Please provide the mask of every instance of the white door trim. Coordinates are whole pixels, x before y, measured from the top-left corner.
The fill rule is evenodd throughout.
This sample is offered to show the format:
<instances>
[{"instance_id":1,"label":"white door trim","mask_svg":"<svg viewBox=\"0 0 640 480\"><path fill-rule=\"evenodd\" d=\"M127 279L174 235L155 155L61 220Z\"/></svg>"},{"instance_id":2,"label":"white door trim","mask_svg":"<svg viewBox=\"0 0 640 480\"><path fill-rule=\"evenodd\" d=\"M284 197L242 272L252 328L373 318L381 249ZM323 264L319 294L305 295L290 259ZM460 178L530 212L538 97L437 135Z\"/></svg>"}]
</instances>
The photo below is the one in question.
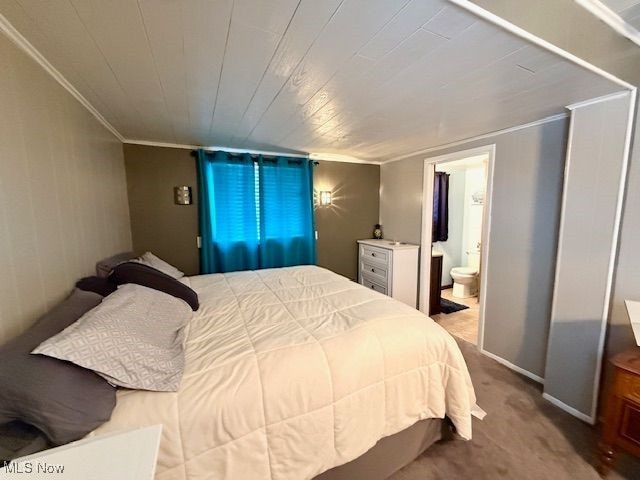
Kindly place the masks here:
<instances>
[{"instance_id":1,"label":"white door trim","mask_svg":"<svg viewBox=\"0 0 640 480\"><path fill-rule=\"evenodd\" d=\"M486 174L486 182L485 205L482 226L481 249L481 281L478 335L478 349L484 353L484 325L488 271L488 257L491 222L491 211L493 191L493 181L496 144L491 144L484 146L463 150L443 155L424 159L423 186L420 269L420 276L419 307L422 312L428 315L430 290L428 286L431 272L431 253L432 224L434 168L436 164L449 162L483 154L488 154Z\"/></svg>"}]
</instances>

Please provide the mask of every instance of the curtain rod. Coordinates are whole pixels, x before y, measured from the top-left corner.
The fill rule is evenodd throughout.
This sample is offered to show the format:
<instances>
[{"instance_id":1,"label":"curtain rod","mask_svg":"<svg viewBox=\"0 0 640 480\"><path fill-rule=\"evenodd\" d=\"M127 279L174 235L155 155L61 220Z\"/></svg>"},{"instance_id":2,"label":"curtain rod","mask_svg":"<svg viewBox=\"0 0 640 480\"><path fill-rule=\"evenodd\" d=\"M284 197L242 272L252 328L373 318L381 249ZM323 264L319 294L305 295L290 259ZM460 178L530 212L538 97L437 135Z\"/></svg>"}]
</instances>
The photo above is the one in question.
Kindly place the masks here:
<instances>
[{"instance_id":1,"label":"curtain rod","mask_svg":"<svg viewBox=\"0 0 640 480\"><path fill-rule=\"evenodd\" d=\"M232 156L239 156L244 155L243 153L235 152L225 152ZM249 154L255 163L257 161L257 157L262 154ZM278 157L275 155L261 155L265 158L270 159L274 159ZM191 150L190 154L193 158L197 156L198 150ZM302 160L302 157L289 157L294 161L298 159ZM319 161L312 161L313 165L319 165ZM205 150L208 152L214 152L214 150ZM285 154L281 156L286 156Z\"/></svg>"}]
</instances>

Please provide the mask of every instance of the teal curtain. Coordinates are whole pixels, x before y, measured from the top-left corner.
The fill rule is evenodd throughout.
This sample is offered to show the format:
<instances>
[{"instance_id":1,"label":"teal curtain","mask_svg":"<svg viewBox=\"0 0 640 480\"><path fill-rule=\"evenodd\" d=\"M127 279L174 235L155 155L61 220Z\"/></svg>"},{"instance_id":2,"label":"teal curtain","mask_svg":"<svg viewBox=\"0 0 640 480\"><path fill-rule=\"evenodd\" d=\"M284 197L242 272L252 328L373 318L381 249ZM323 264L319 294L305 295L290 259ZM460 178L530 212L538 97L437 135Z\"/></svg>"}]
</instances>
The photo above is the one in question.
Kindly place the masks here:
<instances>
[{"instance_id":1,"label":"teal curtain","mask_svg":"<svg viewBox=\"0 0 640 480\"><path fill-rule=\"evenodd\" d=\"M239 270L247 270L259 268L259 240L256 193L257 177L253 159L248 155L230 155L224 151L208 152L198 150L199 216L201 243L201 273L225 272Z\"/></svg>"},{"instance_id":2,"label":"teal curtain","mask_svg":"<svg viewBox=\"0 0 640 480\"><path fill-rule=\"evenodd\" d=\"M236 155L221 151L211 152L198 150L199 216L201 243L201 273L210 273L260 269L316 263L315 231L313 213L313 163L306 159L282 157L272 158L258 157L256 162L249 154Z\"/></svg>"},{"instance_id":3,"label":"teal curtain","mask_svg":"<svg viewBox=\"0 0 640 480\"><path fill-rule=\"evenodd\" d=\"M258 161L259 169L260 247L260 268L269 268L316 263L315 230L313 212L313 163L306 159L292 159L285 157L278 157L274 160L262 158Z\"/></svg>"}]
</instances>

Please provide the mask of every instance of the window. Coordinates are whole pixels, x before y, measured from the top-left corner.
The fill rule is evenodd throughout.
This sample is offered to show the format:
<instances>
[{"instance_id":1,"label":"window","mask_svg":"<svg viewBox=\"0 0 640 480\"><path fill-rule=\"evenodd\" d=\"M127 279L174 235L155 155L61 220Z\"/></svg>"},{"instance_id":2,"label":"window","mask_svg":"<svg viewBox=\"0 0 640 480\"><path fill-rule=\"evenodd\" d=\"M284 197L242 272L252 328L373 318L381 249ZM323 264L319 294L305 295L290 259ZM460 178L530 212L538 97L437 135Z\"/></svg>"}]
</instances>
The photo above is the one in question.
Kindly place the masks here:
<instances>
[{"instance_id":1,"label":"window","mask_svg":"<svg viewBox=\"0 0 640 480\"><path fill-rule=\"evenodd\" d=\"M315 242L313 214L312 162L306 159L293 159L285 157L269 158L259 157L255 160L248 155L231 155L225 151L212 153L200 151L198 159L200 194L201 267L202 273L277 267L315 263Z\"/></svg>"}]
</instances>

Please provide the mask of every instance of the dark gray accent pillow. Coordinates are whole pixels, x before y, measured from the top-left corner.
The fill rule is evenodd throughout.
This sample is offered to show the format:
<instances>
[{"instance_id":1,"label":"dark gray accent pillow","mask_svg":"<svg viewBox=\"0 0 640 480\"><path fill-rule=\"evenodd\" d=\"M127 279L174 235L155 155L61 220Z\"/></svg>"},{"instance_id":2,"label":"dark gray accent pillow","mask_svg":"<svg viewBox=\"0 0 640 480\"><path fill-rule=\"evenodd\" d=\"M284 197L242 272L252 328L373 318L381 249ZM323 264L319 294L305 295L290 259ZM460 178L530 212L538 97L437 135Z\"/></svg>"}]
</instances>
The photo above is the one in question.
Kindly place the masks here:
<instances>
[{"instance_id":1,"label":"dark gray accent pillow","mask_svg":"<svg viewBox=\"0 0 640 480\"><path fill-rule=\"evenodd\" d=\"M84 291L96 293L100 296L105 297L116 291L117 287L114 283L110 282L108 278L106 278L95 276L88 276L90 277L85 277L76 282L76 288Z\"/></svg>"},{"instance_id":2,"label":"dark gray accent pillow","mask_svg":"<svg viewBox=\"0 0 640 480\"><path fill-rule=\"evenodd\" d=\"M5 345L0 346L0 425L17 419L41 430L53 445L61 445L81 438L109 419L116 402L116 390L103 378L91 371L71 363L48 357L29 354L40 343L57 334L80 318L84 314L101 303L102 297L95 293L76 289L70 296L42 317L28 330Z\"/></svg>"},{"instance_id":3,"label":"dark gray accent pillow","mask_svg":"<svg viewBox=\"0 0 640 480\"><path fill-rule=\"evenodd\" d=\"M117 285L121 285L131 283L140 285L163 292L187 302L194 312L199 309L199 300L196 292L175 278L147 265L133 261L123 263L114 268L109 277L110 281Z\"/></svg>"},{"instance_id":4,"label":"dark gray accent pillow","mask_svg":"<svg viewBox=\"0 0 640 480\"><path fill-rule=\"evenodd\" d=\"M96 264L96 275L99 277L106 278L116 266L120 264L136 258L135 253L131 252L123 252L104 259L100 261Z\"/></svg>"},{"instance_id":5,"label":"dark gray accent pillow","mask_svg":"<svg viewBox=\"0 0 640 480\"><path fill-rule=\"evenodd\" d=\"M12 422L0 425L0 466L4 465L4 462L41 451L46 449L50 446L48 441L44 435L39 430L32 426L19 421Z\"/></svg>"}]
</instances>

